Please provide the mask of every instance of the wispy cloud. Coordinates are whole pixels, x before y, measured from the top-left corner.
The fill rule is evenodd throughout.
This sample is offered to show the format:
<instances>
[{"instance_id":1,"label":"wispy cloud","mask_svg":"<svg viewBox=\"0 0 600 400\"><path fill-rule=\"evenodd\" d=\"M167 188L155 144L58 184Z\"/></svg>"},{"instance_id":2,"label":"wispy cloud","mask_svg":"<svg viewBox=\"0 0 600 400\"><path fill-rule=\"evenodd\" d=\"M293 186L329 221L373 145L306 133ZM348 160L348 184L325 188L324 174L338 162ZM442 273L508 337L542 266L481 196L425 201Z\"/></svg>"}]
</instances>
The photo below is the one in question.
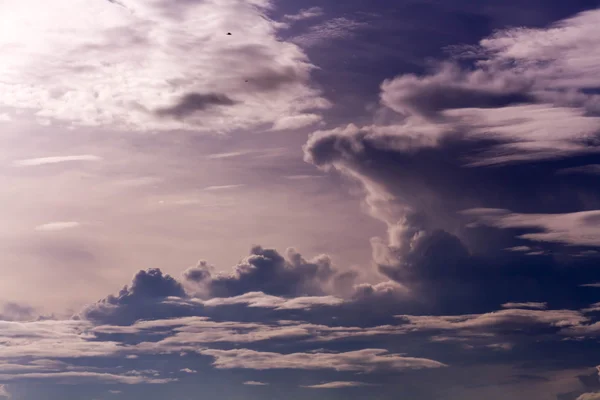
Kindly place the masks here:
<instances>
[{"instance_id":1,"label":"wispy cloud","mask_svg":"<svg viewBox=\"0 0 600 400\"><path fill-rule=\"evenodd\" d=\"M103 159L99 156L93 155L73 155L71 156L56 156L36 158L20 160L14 162L14 165L19 166L39 166L43 165L69 162L90 161L99 161Z\"/></svg>"},{"instance_id":2,"label":"wispy cloud","mask_svg":"<svg viewBox=\"0 0 600 400\"><path fill-rule=\"evenodd\" d=\"M203 189L206 191L216 191L229 190L243 187L246 185L244 184L236 184L232 185L214 186L210 186Z\"/></svg>"},{"instance_id":3,"label":"wispy cloud","mask_svg":"<svg viewBox=\"0 0 600 400\"><path fill-rule=\"evenodd\" d=\"M341 39L347 39L352 37L357 30L366 28L370 25L366 23L357 21L343 17L339 17L321 23L310 28L308 32L297 36L292 39L293 42L303 47L311 47L327 43L332 40Z\"/></svg>"},{"instance_id":4,"label":"wispy cloud","mask_svg":"<svg viewBox=\"0 0 600 400\"><path fill-rule=\"evenodd\" d=\"M316 389L331 389L350 388L355 387L370 386L370 384L365 383L361 382L349 381L336 381L332 382L329 382L315 385L301 386L305 388Z\"/></svg>"},{"instance_id":5,"label":"wispy cloud","mask_svg":"<svg viewBox=\"0 0 600 400\"><path fill-rule=\"evenodd\" d=\"M233 158L249 154L254 152L256 151L249 150L245 151L239 151L231 152L219 153L211 154L206 157L209 159L218 159Z\"/></svg>"},{"instance_id":6,"label":"wispy cloud","mask_svg":"<svg viewBox=\"0 0 600 400\"><path fill-rule=\"evenodd\" d=\"M79 227L81 224L75 221L59 221L55 222L51 222L34 227L36 231L45 232L60 231Z\"/></svg>"},{"instance_id":7,"label":"wispy cloud","mask_svg":"<svg viewBox=\"0 0 600 400\"><path fill-rule=\"evenodd\" d=\"M580 285L581 287L585 287L600 288L600 281L599 283L595 283L587 284Z\"/></svg>"},{"instance_id":8,"label":"wispy cloud","mask_svg":"<svg viewBox=\"0 0 600 400\"><path fill-rule=\"evenodd\" d=\"M317 17L324 15L324 10L320 7L312 7L300 10L297 14L288 14L284 16L284 20L291 21L297 21L309 19Z\"/></svg>"}]
</instances>

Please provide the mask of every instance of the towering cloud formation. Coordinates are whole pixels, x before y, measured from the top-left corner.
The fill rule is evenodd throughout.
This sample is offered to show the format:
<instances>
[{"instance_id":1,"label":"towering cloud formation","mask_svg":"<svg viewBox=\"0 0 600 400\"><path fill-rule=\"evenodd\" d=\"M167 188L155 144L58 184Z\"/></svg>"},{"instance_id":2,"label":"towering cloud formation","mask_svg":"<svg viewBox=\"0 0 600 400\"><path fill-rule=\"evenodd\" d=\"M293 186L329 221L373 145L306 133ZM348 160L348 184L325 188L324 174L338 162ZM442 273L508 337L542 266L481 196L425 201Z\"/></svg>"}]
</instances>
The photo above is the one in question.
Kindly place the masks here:
<instances>
[{"instance_id":1,"label":"towering cloud formation","mask_svg":"<svg viewBox=\"0 0 600 400\"><path fill-rule=\"evenodd\" d=\"M513 29L499 32L481 41L478 46L454 49L463 63L443 62L428 75L404 75L385 81L381 87L381 107L394 113L388 122L360 127L353 125L313 133L305 147L306 160L324 169L336 169L358 180L365 189L367 205L372 215L388 224L388 241L374 239L374 255L382 273L400 282L432 285L442 292L461 293L455 285L471 287L470 280L478 276L472 283L476 287L482 285L481 278L495 286L490 277L512 280L511 273L505 270L496 277L496 269L489 266L504 258L511 269L516 257L502 255L503 249L538 241L595 247L593 222L600 193L593 174L564 174L565 170L577 171L589 165L600 148L600 121L595 106L597 102L599 43L585 39L598 30L600 11L589 11L545 29ZM547 233L523 232L516 239L503 233L486 231L487 241L482 243L477 223L502 228L533 230L544 229ZM582 256L585 248L559 248L562 253ZM527 253L531 256L546 254L551 245L537 244L540 249ZM483 252L502 257L493 262L478 257ZM521 262L536 269L534 260L521 257Z\"/></svg>"}]
</instances>

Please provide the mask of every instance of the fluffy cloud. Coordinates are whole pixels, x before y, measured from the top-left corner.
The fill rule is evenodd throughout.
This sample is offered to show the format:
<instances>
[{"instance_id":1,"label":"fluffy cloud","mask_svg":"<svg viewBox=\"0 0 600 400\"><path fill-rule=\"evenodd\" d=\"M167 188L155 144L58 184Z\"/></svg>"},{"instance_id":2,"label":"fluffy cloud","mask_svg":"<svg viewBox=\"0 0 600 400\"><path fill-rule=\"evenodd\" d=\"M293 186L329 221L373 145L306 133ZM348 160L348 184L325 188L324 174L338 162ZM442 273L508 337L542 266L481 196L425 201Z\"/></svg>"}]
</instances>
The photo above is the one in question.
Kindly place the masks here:
<instances>
[{"instance_id":1,"label":"fluffy cloud","mask_svg":"<svg viewBox=\"0 0 600 400\"><path fill-rule=\"evenodd\" d=\"M170 297L187 297L182 285L172 277L164 274L158 269L140 270L135 276L130 286L125 286L117 296L110 295L98 302L87 307L79 314L83 318L95 321L104 321L131 322L144 318L155 318L161 315L165 317L172 316L176 309L172 304L161 307L161 300Z\"/></svg>"},{"instance_id":2,"label":"fluffy cloud","mask_svg":"<svg viewBox=\"0 0 600 400\"><path fill-rule=\"evenodd\" d=\"M330 259L324 255L317 257L312 260L306 260L297 252L293 249L288 249L284 257L274 250L255 247L251 251L251 255L236 266L231 274L225 275L215 274L207 264L203 263L186 271L183 276L190 282L197 284L201 294L209 298L219 297L224 298L239 296L252 292L259 291L267 295L284 296L320 296L327 292L338 274L334 268ZM248 302L247 298L239 297L238 300L226 300L230 301ZM330 303L336 299L327 299L323 300ZM217 299L212 299L215 303L221 301ZM307 304L312 299L306 299Z\"/></svg>"},{"instance_id":3,"label":"fluffy cloud","mask_svg":"<svg viewBox=\"0 0 600 400\"><path fill-rule=\"evenodd\" d=\"M82 1L58 1L51 6L40 0L14 1L2 2L0 13L12 16L3 26L0 44L2 55L0 102L4 106L32 110L38 117L58 120L76 125L109 126L113 128L141 130L191 129L209 132L222 132L253 127L267 127L283 118L297 118L297 126L314 123L318 118L302 119L303 115L328 107L328 103L310 83L311 65L306 56L296 45L278 40L277 33L282 25L265 17L271 5L267 0L240 1L172 2L162 0L144 1L135 0L86 2Z\"/></svg>"}]
</instances>

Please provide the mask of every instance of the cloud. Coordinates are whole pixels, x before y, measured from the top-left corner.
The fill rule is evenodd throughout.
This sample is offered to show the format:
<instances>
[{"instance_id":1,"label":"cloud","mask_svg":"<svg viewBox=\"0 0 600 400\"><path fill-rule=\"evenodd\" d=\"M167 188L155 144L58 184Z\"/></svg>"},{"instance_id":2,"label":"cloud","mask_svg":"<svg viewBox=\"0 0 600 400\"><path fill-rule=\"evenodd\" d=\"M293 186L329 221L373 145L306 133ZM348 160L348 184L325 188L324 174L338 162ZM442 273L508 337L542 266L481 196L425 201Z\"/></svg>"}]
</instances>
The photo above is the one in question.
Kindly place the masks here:
<instances>
[{"instance_id":1,"label":"cloud","mask_svg":"<svg viewBox=\"0 0 600 400\"><path fill-rule=\"evenodd\" d=\"M244 385L255 386L265 386L270 385L267 383L255 381L247 381L243 383Z\"/></svg>"},{"instance_id":2,"label":"cloud","mask_svg":"<svg viewBox=\"0 0 600 400\"><path fill-rule=\"evenodd\" d=\"M368 27L367 23L357 21L343 17L337 17L313 26L306 32L291 39L291 41L302 47L313 47L328 43L332 40L348 39L354 36L354 32L360 29L364 29Z\"/></svg>"},{"instance_id":3,"label":"cloud","mask_svg":"<svg viewBox=\"0 0 600 400\"><path fill-rule=\"evenodd\" d=\"M234 189L240 188L245 186L245 184L236 184L234 185L230 185L214 186L210 186L203 189L206 191L218 191Z\"/></svg>"},{"instance_id":4,"label":"cloud","mask_svg":"<svg viewBox=\"0 0 600 400\"><path fill-rule=\"evenodd\" d=\"M173 382L173 379L147 377L138 375L121 375L105 373L87 372L58 372L56 373L33 373L11 374L0 374L0 382L27 381L33 380L38 381L48 380L57 384L69 384L89 382L111 384L125 384L132 385L144 383L147 384L163 384Z\"/></svg>"},{"instance_id":5,"label":"cloud","mask_svg":"<svg viewBox=\"0 0 600 400\"><path fill-rule=\"evenodd\" d=\"M396 354L391 354L381 349L365 349L357 351L341 353L299 353L285 354L266 352L259 352L247 349L223 350L212 350L201 350L201 354L214 357L214 366L219 369L232 369L236 368L264 370L277 369L295 369L316 370L329 369L339 371L349 371L369 373L381 370L400 371L398 370L433 368L446 367L441 363L433 360L418 358L406 357Z\"/></svg>"},{"instance_id":6,"label":"cloud","mask_svg":"<svg viewBox=\"0 0 600 400\"><path fill-rule=\"evenodd\" d=\"M35 227L35 231L46 232L61 231L63 230L75 228L79 227L81 224L75 221L62 221L58 222L53 222L40 225Z\"/></svg>"},{"instance_id":7,"label":"cloud","mask_svg":"<svg viewBox=\"0 0 600 400\"><path fill-rule=\"evenodd\" d=\"M10 399L11 397L11 395L9 391L7 390L6 385L0 385L0 397L2 397Z\"/></svg>"},{"instance_id":8,"label":"cloud","mask_svg":"<svg viewBox=\"0 0 600 400\"><path fill-rule=\"evenodd\" d=\"M322 306L336 306L344 303L343 299L333 296L316 296L296 297L289 299L275 296L267 295L261 292L250 292L237 296L222 298L214 298L201 302L206 306L216 306L240 304L244 304L249 307L268 308L272 308L277 310L310 309L310 308Z\"/></svg>"},{"instance_id":9,"label":"cloud","mask_svg":"<svg viewBox=\"0 0 600 400\"><path fill-rule=\"evenodd\" d=\"M91 161L99 161L103 158L93 155L75 155L73 156L58 156L27 159L16 161L13 163L17 166L38 166L50 164L55 164L68 162Z\"/></svg>"},{"instance_id":10,"label":"cloud","mask_svg":"<svg viewBox=\"0 0 600 400\"><path fill-rule=\"evenodd\" d=\"M496 329L500 330L513 328L524 329L527 327L539 326L543 325L558 328L576 326L582 325L590 320L579 312L571 310L540 310L518 309L506 309L490 313L482 314L451 316L421 316L401 315L396 316L409 324L402 327L408 330L447 330Z\"/></svg>"},{"instance_id":11,"label":"cloud","mask_svg":"<svg viewBox=\"0 0 600 400\"><path fill-rule=\"evenodd\" d=\"M80 313L79 317L95 321L117 321L123 323L131 322L144 318L156 318L172 316L176 309L173 305L161 305L161 301L169 297L187 297L184 288L177 280L157 269L141 270L135 275L130 285L125 287L116 295L110 295L94 304L88 306Z\"/></svg>"},{"instance_id":12,"label":"cloud","mask_svg":"<svg viewBox=\"0 0 600 400\"><path fill-rule=\"evenodd\" d=\"M585 287L600 288L600 283L592 283L590 284L585 284L579 286Z\"/></svg>"},{"instance_id":13,"label":"cloud","mask_svg":"<svg viewBox=\"0 0 600 400\"><path fill-rule=\"evenodd\" d=\"M188 373L189 374L193 374L197 373L197 371L187 368L183 368L185 369L181 369L180 372Z\"/></svg>"},{"instance_id":14,"label":"cloud","mask_svg":"<svg viewBox=\"0 0 600 400\"><path fill-rule=\"evenodd\" d=\"M568 245L591 246L600 246L600 230L598 223L600 219L600 210L561 214L526 214L512 213L506 210L490 209L474 209L465 211L465 214L474 216L477 223L483 224L503 229L527 228L541 230L541 232L523 234L518 237L531 241L564 243Z\"/></svg>"},{"instance_id":15,"label":"cloud","mask_svg":"<svg viewBox=\"0 0 600 400\"><path fill-rule=\"evenodd\" d=\"M157 110L157 114L161 116L167 116L175 118L183 119L198 112L217 106L231 106L235 104L235 102L227 96L223 94L213 93L204 94L198 93L191 93L184 96L174 105L170 107Z\"/></svg>"},{"instance_id":16,"label":"cloud","mask_svg":"<svg viewBox=\"0 0 600 400\"><path fill-rule=\"evenodd\" d=\"M394 79L384 81L381 86L381 99L383 104L395 111L406 116L416 115L430 119L443 119L442 111L457 109L479 108L488 109L499 108L521 103L526 104L535 101L527 94L528 82L516 77L498 77L480 70L475 73L464 72L452 64L442 64L439 70L432 75L421 77L414 75L403 75Z\"/></svg>"},{"instance_id":17,"label":"cloud","mask_svg":"<svg viewBox=\"0 0 600 400\"><path fill-rule=\"evenodd\" d=\"M208 298L231 298L252 292L262 292L259 297L263 294L275 296L320 296L328 292L328 288L337 272L334 268L329 257L323 255L307 261L295 249L288 249L284 257L274 250L262 248L258 246L251 249L251 255L238 264L230 274L220 274L214 275L206 265L201 265L193 269L188 269L186 273L187 278L197 284ZM246 302L249 298L240 298L232 301ZM312 299L306 299L307 305ZM335 299L326 299L330 303Z\"/></svg>"},{"instance_id":18,"label":"cloud","mask_svg":"<svg viewBox=\"0 0 600 400\"><path fill-rule=\"evenodd\" d=\"M236 152L217 153L207 156L208 159L222 159L238 157L252 153L254 151L234 151Z\"/></svg>"},{"instance_id":19,"label":"cloud","mask_svg":"<svg viewBox=\"0 0 600 400\"><path fill-rule=\"evenodd\" d=\"M294 22L309 19L315 18L324 15L324 10L320 7L312 7L300 10L297 14L286 14L283 18L288 21L292 21Z\"/></svg>"},{"instance_id":20,"label":"cloud","mask_svg":"<svg viewBox=\"0 0 600 400\"><path fill-rule=\"evenodd\" d=\"M595 222L600 193L593 174L566 174L559 171L593 165L600 149L600 118L594 107L596 84L596 44L584 39L598 28L599 9L560 22L548 28L504 30L482 40L474 47L469 47L470 59L465 49L457 58L440 62L425 73L400 75L384 81L381 86L379 107L372 123L361 126L354 124L314 132L304 146L305 160L325 171L335 170L358 182L364 196L364 210L387 226L387 237L372 239L373 259L382 274L408 288L414 298L419 298L437 312L460 312L466 310L481 311L515 299L543 299L565 286L578 305L589 304L589 299L576 288L580 284L598 280L590 269L578 268L566 273L563 266L577 256L581 265L590 265L583 248L600 246ZM563 47L576 58L571 64L565 60ZM532 283L540 274L546 277L542 282ZM510 286L519 296L508 297ZM502 233L489 227L512 229ZM519 274L528 275L529 279L516 279ZM466 215L463 210L481 210Z\"/></svg>"},{"instance_id":21,"label":"cloud","mask_svg":"<svg viewBox=\"0 0 600 400\"><path fill-rule=\"evenodd\" d=\"M520 303L514 302L510 302L508 303L502 304L503 309L504 308L513 309L538 309L542 310L547 308L547 303L539 302L528 302Z\"/></svg>"},{"instance_id":22,"label":"cloud","mask_svg":"<svg viewBox=\"0 0 600 400\"><path fill-rule=\"evenodd\" d=\"M304 388L317 389L330 389L349 388L356 387L369 386L370 385L362 382L348 381L333 381L335 382L330 382L314 385L303 386Z\"/></svg>"},{"instance_id":23,"label":"cloud","mask_svg":"<svg viewBox=\"0 0 600 400\"><path fill-rule=\"evenodd\" d=\"M600 392L596 392L594 393L585 393L579 396L576 400L599 400L600 398Z\"/></svg>"},{"instance_id":24,"label":"cloud","mask_svg":"<svg viewBox=\"0 0 600 400\"><path fill-rule=\"evenodd\" d=\"M266 17L272 4L265 0L216 2L185 2L126 0L120 2L98 1L91 6L84 0L61 0L50 8L45 2L36 0L2 2L1 14L12 13L11 23L4 26L0 47L4 48L18 42L20 47L3 58L0 104L8 107L32 111L40 118L78 126L103 126L123 130L159 130L182 129L214 133L268 126L283 118L312 114L331 105L310 81L310 73L315 68L297 45L279 40L278 31L284 25ZM46 38L43 44L38 37Z\"/></svg>"},{"instance_id":25,"label":"cloud","mask_svg":"<svg viewBox=\"0 0 600 400\"><path fill-rule=\"evenodd\" d=\"M581 174L600 175L600 164L590 164L576 167L566 168L557 171L558 174L563 174L574 175Z\"/></svg>"}]
</instances>

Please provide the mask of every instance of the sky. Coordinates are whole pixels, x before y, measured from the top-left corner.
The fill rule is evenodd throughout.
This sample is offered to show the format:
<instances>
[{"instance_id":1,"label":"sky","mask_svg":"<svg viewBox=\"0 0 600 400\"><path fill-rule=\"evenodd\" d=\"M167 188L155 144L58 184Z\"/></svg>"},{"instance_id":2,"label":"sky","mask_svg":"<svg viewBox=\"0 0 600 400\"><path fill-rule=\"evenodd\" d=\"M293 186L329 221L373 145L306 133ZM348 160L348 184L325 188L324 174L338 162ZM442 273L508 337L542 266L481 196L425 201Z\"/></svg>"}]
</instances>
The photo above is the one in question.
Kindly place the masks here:
<instances>
[{"instance_id":1,"label":"sky","mask_svg":"<svg viewBox=\"0 0 600 400\"><path fill-rule=\"evenodd\" d=\"M0 2L0 308L0 399L31 400L353 399L466 400L600 400L600 34L600 3L596 0L396 0L53 0L4 0Z\"/></svg>"}]
</instances>

